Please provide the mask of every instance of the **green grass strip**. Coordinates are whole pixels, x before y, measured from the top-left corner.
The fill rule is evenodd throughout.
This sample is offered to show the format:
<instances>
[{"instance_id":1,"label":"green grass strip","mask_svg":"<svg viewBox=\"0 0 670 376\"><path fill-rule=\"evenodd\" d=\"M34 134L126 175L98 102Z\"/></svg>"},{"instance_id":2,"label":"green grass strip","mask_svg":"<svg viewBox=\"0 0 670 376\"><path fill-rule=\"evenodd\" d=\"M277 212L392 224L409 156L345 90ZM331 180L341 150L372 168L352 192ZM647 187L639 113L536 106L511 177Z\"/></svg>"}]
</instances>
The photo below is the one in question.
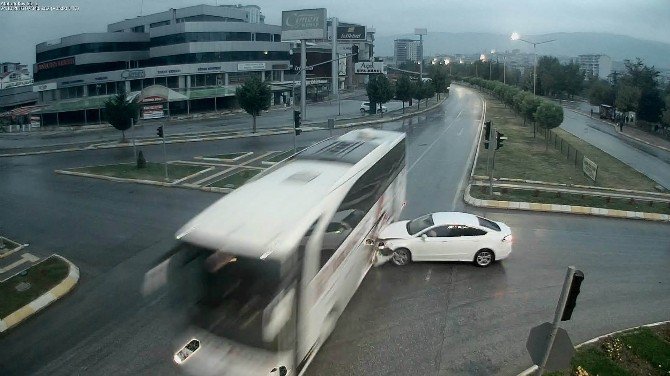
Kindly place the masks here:
<instances>
[{"instance_id":1,"label":"green grass strip","mask_svg":"<svg viewBox=\"0 0 670 376\"><path fill-rule=\"evenodd\" d=\"M1 283L0 284L0 318L3 318L20 308L28 304L58 284L68 275L69 269L68 264L58 257L52 256ZM21 292L17 291L16 286L22 282L30 284L30 287Z\"/></svg>"},{"instance_id":2,"label":"green grass strip","mask_svg":"<svg viewBox=\"0 0 670 376\"><path fill-rule=\"evenodd\" d=\"M147 162L146 167L138 170L134 163L86 167L75 169L75 171L113 177L132 179L159 181L165 181L165 172L163 163ZM172 164L168 164L168 171L169 181L177 180L196 173L207 168L202 166L196 166Z\"/></svg>"},{"instance_id":3,"label":"green grass strip","mask_svg":"<svg viewBox=\"0 0 670 376\"><path fill-rule=\"evenodd\" d=\"M619 337L624 344L628 349L639 357L645 360L651 364L653 368L658 370L662 375L670 374L670 344L657 336L648 328L641 328L631 333L624 334Z\"/></svg>"}]
</instances>

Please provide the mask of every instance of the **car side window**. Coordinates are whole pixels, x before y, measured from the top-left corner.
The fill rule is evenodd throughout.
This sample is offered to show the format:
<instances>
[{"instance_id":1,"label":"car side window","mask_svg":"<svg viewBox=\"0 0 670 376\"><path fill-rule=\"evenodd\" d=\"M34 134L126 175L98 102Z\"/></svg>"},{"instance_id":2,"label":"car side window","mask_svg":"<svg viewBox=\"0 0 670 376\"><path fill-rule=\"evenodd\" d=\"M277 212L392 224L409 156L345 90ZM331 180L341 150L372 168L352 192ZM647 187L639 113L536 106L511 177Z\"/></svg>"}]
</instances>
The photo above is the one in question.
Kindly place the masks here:
<instances>
[{"instance_id":1,"label":"car side window","mask_svg":"<svg viewBox=\"0 0 670 376\"><path fill-rule=\"evenodd\" d=\"M486 234L487 232L483 230L475 228L464 226L462 230L463 233L462 236L481 236Z\"/></svg>"},{"instance_id":2,"label":"car side window","mask_svg":"<svg viewBox=\"0 0 670 376\"><path fill-rule=\"evenodd\" d=\"M436 233L437 238L438 237L449 237L456 236L451 234L453 234L453 230L456 226L439 226L433 229Z\"/></svg>"},{"instance_id":3,"label":"car side window","mask_svg":"<svg viewBox=\"0 0 670 376\"><path fill-rule=\"evenodd\" d=\"M438 237L437 230L438 228L428 229L424 234L428 237Z\"/></svg>"}]
</instances>

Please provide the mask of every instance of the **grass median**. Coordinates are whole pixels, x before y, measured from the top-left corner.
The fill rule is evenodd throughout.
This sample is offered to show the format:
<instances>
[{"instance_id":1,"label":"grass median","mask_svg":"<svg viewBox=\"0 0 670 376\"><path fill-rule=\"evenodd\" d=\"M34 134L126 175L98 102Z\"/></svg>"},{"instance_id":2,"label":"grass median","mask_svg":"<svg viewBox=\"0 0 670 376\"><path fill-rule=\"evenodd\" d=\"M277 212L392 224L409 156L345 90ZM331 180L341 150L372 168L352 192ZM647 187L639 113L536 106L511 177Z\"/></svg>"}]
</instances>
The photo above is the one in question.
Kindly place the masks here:
<instances>
[{"instance_id":1,"label":"grass median","mask_svg":"<svg viewBox=\"0 0 670 376\"><path fill-rule=\"evenodd\" d=\"M112 165L92 166L73 169L72 171L112 177L132 179L158 181L162 182L165 181L165 174L164 165L161 163L147 162L146 167L138 169L134 163L116 164ZM173 164L168 164L168 171L169 181L175 181L204 170L208 167Z\"/></svg>"},{"instance_id":2,"label":"grass median","mask_svg":"<svg viewBox=\"0 0 670 376\"><path fill-rule=\"evenodd\" d=\"M670 329L669 324L665 324L650 328L645 327L607 337L578 349L571 362L571 370L547 373L551 376L564 376L573 375L586 376L590 375L629 376L666 375L670 374L670 342L667 334Z\"/></svg>"},{"instance_id":3,"label":"grass median","mask_svg":"<svg viewBox=\"0 0 670 376\"><path fill-rule=\"evenodd\" d=\"M600 196L581 194L573 194L562 192L519 189L499 188L494 188L494 194L493 199L517 202L523 202L592 207L626 211L659 213L662 214L670 214L670 203L664 202L645 201L625 198L612 198ZM473 185L471 191L471 196L480 199L491 199L488 193L490 187L481 185Z\"/></svg>"},{"instance_id":4,"label":"grass median","mask_svg":"<svg viewBox=\"0 0 670 376\"><path fill-rule=\"evenodd\" d=\"M57 256L52 256L39 263L34 265L22 272L0 283L0 318L4 318L18 309L28 304L61 282L69 274L69 267L67 263Z\"/></svg>"},{"instance_id":5,"label":"grass median","mask_svg":"<svg viewBox=\"0 0 670 376\"><path fill-rule=\"evenodd\" d=\"M203 157L206 158L216 159L227 160L233 160L249 154L249 152L237 152L233 153L228 153L209 156Z\"/></svg>"},{"instance_id":6,"label":"grass median","mask_svg":"<svg viewBox=\"0 0 670 376\"><path fill-rule=\"evenodd\" d=\"M655 182L642 174L604 152L558 128L553 130L558 136L563 138L566 147L568 142L572 151L572 158L554 148L553 144L545 145L545 140L539 130L534 138L532 122L527 122L525 127L522 119L498 100L487 96L487 120L492 121L492 125L507 137L502 148L496 151L494 177L541 181L566 184L594 185L594 182L583 173L581 158L575 160L575 156L586 156L598 165L597 186L603 187L649 191L654 191ZM476 175L488 176L486 167L488 150L481 143L475 171Z\"/></svg>"}]
</instances>

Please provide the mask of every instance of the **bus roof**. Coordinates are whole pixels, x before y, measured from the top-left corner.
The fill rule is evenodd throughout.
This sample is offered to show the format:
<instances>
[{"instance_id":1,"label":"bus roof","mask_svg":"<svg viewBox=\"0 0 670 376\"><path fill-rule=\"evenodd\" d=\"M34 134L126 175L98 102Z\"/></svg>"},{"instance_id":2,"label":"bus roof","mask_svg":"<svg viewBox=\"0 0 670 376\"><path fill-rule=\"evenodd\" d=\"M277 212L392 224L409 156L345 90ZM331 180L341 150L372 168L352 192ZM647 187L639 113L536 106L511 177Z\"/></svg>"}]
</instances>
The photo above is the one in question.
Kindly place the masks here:
<instances>
[{"instance_id":1,"label":"bus roof","mask_svg":"<svg viewBox=\"0 0 670 376\"><path fill-rule=\"evenodd\" d=\"M262 177L246 184L216 202L181 228L177 234L178 239L216 250L253 257L272 258L283 259L291 252L312 223L318 219L327 202L323 199L339 187L347 188L354 183L353 177L373 163L393 146L403 134L395 132L372 130L356 130L339 137L338 141L355 142L365 142L370 149L370 158L361 158L356 164L335 162L330 158L309 158L310 153L323 148L323 142L306 149L307 156L290 160ZM381 145L387 146L375 151Z\"/></svg>"}]
</instances>

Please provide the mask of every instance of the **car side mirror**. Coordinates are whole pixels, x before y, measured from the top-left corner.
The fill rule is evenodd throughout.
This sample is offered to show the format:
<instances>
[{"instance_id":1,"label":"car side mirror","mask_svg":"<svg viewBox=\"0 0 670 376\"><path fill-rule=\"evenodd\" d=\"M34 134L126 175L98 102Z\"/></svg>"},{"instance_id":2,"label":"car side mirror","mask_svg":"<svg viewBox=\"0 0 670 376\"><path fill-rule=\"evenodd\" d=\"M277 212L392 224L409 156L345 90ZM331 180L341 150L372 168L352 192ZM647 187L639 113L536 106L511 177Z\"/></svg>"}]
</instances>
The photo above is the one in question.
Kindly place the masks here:
<instances>
[{"instance_id":1,"label":"car side mirror","mask_svg":"<svg viewBox=\"0 0 670 376\"><path fill-rule=\"evenodd\" d=\"M427 235L426 234L422 234L421 237L424 242L427 238Z\"/></svg>"}]
</instances>

